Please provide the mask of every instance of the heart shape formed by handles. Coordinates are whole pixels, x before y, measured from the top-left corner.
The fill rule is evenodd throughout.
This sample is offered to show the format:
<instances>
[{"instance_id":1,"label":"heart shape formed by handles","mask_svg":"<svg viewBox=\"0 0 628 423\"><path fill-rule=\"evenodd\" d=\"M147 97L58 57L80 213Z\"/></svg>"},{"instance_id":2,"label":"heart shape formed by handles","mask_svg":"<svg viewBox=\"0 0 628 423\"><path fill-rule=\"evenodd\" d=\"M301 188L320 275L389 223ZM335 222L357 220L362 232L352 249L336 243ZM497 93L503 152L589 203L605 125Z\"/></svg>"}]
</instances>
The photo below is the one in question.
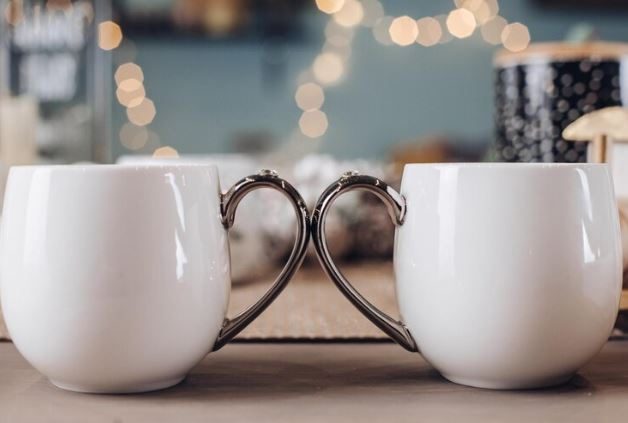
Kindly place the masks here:
<instances>
[{"instance_id":1,"label":"heart shape formed by handles","mask_svg":"<svg viewBox=\"0 0 628 423\"><path fill-rule=\"evenodd\" d=\"M308 226L309 220L307 207L302 197L292 185L278 176L276 171L264 169L257 174L246 177L236 183L229 191L222 195L221 202L221 213L224 227L228 229L233 226L238 205L243 198L249 193L260 188L266 187L279 191L289 199L297 216L297 233L292 251L282 270L266 293L255 303L243 312L231 319L226 318L222 328L214 345L213 351L220 349L247 326L272 303L283 290L300 266L305 256L310 235Z\"/></svg>"},{"instance_id":2,"label":"heart shape formed by handles","mask_svg":"<svg viewBox=\"0 0 628 423\"><path fill-rule=\"evenodd\" d=\"M376 307L359 293L346 278L334 262L329 251L325 234L325 222L328 211L336 198L345 193L354 190L364 190L374 194L385 203L393 223L398 226L403 224L406 208L405 201L403 197L391 187L379 179L371 176L361 175L355 171L348 171L340 179L328 187L319 198L312 215L311 231L313 240L318 257L327 275L345 296L359 311L384 332L404 348L413 352L417 351L416 345L406 326L401 322L394 319Z\"/></svg>"}]
</instances>

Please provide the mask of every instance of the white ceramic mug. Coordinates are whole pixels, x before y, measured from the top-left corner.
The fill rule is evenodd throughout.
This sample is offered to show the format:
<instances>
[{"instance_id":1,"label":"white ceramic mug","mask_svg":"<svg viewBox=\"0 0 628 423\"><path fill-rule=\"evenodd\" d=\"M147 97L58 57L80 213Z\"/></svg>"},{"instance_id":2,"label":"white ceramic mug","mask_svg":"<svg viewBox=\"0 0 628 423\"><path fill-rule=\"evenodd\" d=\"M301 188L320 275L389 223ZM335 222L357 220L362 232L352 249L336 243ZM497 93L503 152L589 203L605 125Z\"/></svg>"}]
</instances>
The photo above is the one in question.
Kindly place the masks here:
<instances>
[{"instance_id":1,"label":"white ceramic mug","mask_svg":"<svg viewBox=\"0 0 628 423\"><path fill-rule=\"evenodd\" d=\"M29 166L11 168L6 191L0 248L1 296L7 327L16 346L30 363L59 387L75 391L116 393L148 391L168 387L181 381L189 370L210 351L221 347L247 325L272 302L286 285L303 260L309 237L307 208L297 191L272 171L263 171L240 180L226 194L221 194L217 170L213 165L158 165ZM225 319L230 289L230 263L227 230L232 226L238 204L247 193L261 187L270 187L287 195L297 214L297 237L288 261L273 285L258 302L233 319Z\"/></svg>"},{"instance_id":2,"label":"white ceramic mug","mask_svg":"<svg viewBox=\"0 0 628 423\"><path fill-rule=\"evenodd\" d=\"M277 199L282 195L274 191L253 193L248 200L238 208L239 224L231 230L229 239L231 258L233 262L239 264L231 269L232 284L249 281L253 278L268 274L276 264L274 253L275 249L268 248L270 242L265 236L265 231L273 227L274 220L262 220L257 218L260 207L266 208L263 200L269 195L273 209ZM154 157L150 155L141 155L134 154L119 157L116 162L123 165L176 164L194 164L213 165L217 167L221 183L226 186L234 184L244 175L252 173L263 167L260 163L251 156L240 154L190 155L183 155L175 157ZM285 218L280 221L279 225L285 225L285 230L291 234L287 239L284 252L290 251L293 235L293 225L288 225ZM283 202L277 202L279 207L285 208L288 219L293 220L291 207Z\"/></svg>"},{"instance_id":3,"label":"white ceramic mug","mask_svg":"<svg viewBox=\"0 0 628 423\"><path fill-rule=\"evenodd\" d=\"M418 351L447 379L461 384L497 389L542 387L564 382L599 351L611 332L618 310L622 273L619 222L608 166L591 164L561 164L479 163L475 164L411 164L405 166L400 194L376 178L348 172L322 194L312 216L312 235L320 260L329 276L354 305L379 327L408 350ZM326 214L334 199L345 192L355 188L371 191L386 203L396 225L394 263L397 299L402 322L396 321L373 306L355 290L338 269L329 254L324 232Z\"/></svg>"}]
</instances>

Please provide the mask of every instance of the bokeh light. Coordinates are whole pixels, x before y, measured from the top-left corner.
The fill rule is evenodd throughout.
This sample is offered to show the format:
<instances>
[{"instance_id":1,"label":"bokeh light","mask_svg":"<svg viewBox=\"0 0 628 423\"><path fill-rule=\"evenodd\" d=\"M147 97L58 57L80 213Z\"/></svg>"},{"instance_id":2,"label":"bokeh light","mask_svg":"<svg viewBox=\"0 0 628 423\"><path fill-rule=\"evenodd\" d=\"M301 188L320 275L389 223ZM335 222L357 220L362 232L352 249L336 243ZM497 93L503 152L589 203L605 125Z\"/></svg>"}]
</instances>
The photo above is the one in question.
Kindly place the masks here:
<instances>
[{"instance_id":1,"label":"bokeh light","mask_svg":"<svg viewBox=\"0 0 628 423\"><path fill-rule=\"evenodd\" d=\"M331 36L333 37L328 37L325 44L327 45L331 45L337 47L343 48L346 47L350 47L351 42L351 38L349 38L341 36Z\"/></svg>"},{"instance_id":2,"label":"bokeh light","mask_svg":"<svg viewBox=\"0 0 628 423\"><path fill-rule=\"evenodd\" d=\"M316 5L320 11L328 14L332 14L338 12L343 6L346 0L316 0Z\"/></svg>"},{"instance_id":3,"label":"bokeh light","mask_svg":"<svg viewBox=\"0 0 628 423\"><path fill-rule=\"evenodd\" d=\"M394 44L390 36L389 29L391 25L394 18L389 16L385 16L377 20L375 24L372 29L373 35L376 41L381 44L385 46L389 46Z\"/></svg>"},{"instance_id":4,"label":"bokeh light","mask_svg":"<svg viewBox=\"0 0 628 423\"><path fill-rule=\"evenodd\" d=\"M295 94L295 100L299 108L305 111L319 109L323 105L325 98L323 90L317 83L309 82L299 86Z\"/></svg>"},{"instance_id":5,"label":"bokeh light","mask_svg":"<svg viewBox=\"0 0 628 423\"><path fill-rule=\"evenodd\" d=\"M417 22L412 18L408 16L402 16L394 19L389 28L390 39L396 44L400 46L408 46L412 44L416 41L419 31L417 27Z\"/></svg>"},{"instance_id":6,"label":"bokeh light","mask_svg":"<svg viewBox=\"0 0 628 423\"><path fill-rule=\"evenodd\" d=\"M143 85L139 85L137 89L130 91L125 90L119 87L116 91L116 97L121 105L128 107L134 107L140 104L144 100L146 93ZM130 80L124 80L127 81L132 81Z\"/></svg>"},{"instance_id":7,"label":"bokeh light","mask_svg":"<svg viewBox=\"0 0 628 423\"><path fill-rule=\"evenodd\" d=\"M138 90L143 87L143 82L133 78L129 78L122 81L118 84L118 88L124 91L130 92Z\"/></svg>"},{"instance_id":8,"label":"bokeh light","mask_svg":"<svg viewBox=\"0 0 628 423\"><path fill-rule=\"evenodd\" d=\"M117 69L114 76L117 84L121 84L123 80L130 79L135 79L141 82L145 81L142 69L136 63L128 62L120 65Z\"/></svg>"},{"instance_id":9,"label":"bokeh light","mask_svg":"<svg viewBox=\"0 0 628 423\"><path fill-rule=\"evenodd\" d=\"M128 149L134 151L138 150L142 148L146 145L149 138L149 132L146 127L134 125L134 124L127 122L122 127L119 134L120 141L123 146Z\"/></svg>"},{"instance_id":10,"label":"bokeh light","mask_svg":"<svg viewBox=\"0 0 628 423\"><path fill-rule=\"evenodd\" d=\"M299 127L302 133L306 136L310 138L317 138L323 135L327 130L328 126L328 122L327 117L325 113L319 110L313 110L309 111L305 111L301 116L299 120Z\"/></svg>"},{"instance_id":11,"label":"bokeh light","mask_svg":"<svg viewBox=\"0 0 628 423\"><path fill-rule=\"evenodd\" d=\"M349 45L341 46L333 45L329 43L325 43L322 48L322 53L332 53L338 55L344 62L350 58L352 52L352 48L350 44Z\"/></svg>"},{"instance_id":12,"label":"bokeh light","mask_svg":"<svg viewBox=\"0 0 628 423\"><path fill-rule=\"evenodd\" d=\"M310 68L305 70L301 71L298 75L296 81L298 86L308 82L312 81L314 78L313 74Z\"/></svg>"},{"instance_id":13,"label":"bokeh light","mask_svg":"<svg viewBox=\"0 0 628 423\"><path fill-rule=\"evenodd\" d=\"M345 0L344 4L341 9L333 14L333 18L335 22L342 26L347 27L353 27L359 24L362 20L364 16L364 13L362 5L359 1L355 0Z\"/></svg>"},{"instance_id":14,"label":"bokeh light","mask_svg":"<svg viewBox=\"0 0 628 423\"><path fill-rule=\"evenodd\" d=\"M505 48L513 52L521 51L528 47L530 40L530 36L528 28L522 24L517 22L506 25L503 30L501 36L501 40Z\"/></svg>"},{"instance_id":15,"label":"bokeh light","mask_svg":"<svg viewBox=\"0 0 628 423\"><path fill-rule=\"evenodd\" d=\"M497 0L456 0L455 2L457 7L467 9L473 14L476 21L480 26L497 15L499 11L499 6Z\"/></svg>"},{"instance_id":16,"label":"bokeh light","mask_svg":"<svg viewBox=\"0 0 628 423\"><path fill-rule=\"evenodd\" d=\"M432 17L425 17L417 20L418 35L416 38L416 42L422 45L427 47L435 45L439 42L442 36L442 29L440 24L438 20Z\"/></svg>"},{"instance_id":17,"label":"bokeh light","mask_svg":"<svg viewBox=\"0 0 628 423\"><path fill-rule=\"evenodd\" d=\"M177 150L170 146L164 146L156 149L153 153L153 158L178 158L179 156Z\"/></svg>"},{"instance_id":18,"label":"bokeh light","mask_svg":"<svg viewBox=\"0 0 628 423\"><path fill-rule=\"evenodd\" d=\"M362 0L363 14L363 18L361 24L367 27L372 27L376 24L377 20L384 16L384 9L382 5L379 0Z\"/></svg>"},{"instance_id":19,"label":"bokeh light","mask_svg":"<svg viewBox=\"0 0 628 423\"><path fill-rule=\"evenodd\" d=\"M332 85L338 82L344 74L344 65L342 59L338 54L330 52L326 52L318 55L313 64L312 70L315 77L319 82L325 85Z\"/></svg>"},{"instance_id":20,"label":"bokeh light","mask_svg":"<svg viewBox=\"0 0 628 423\"><path fill-rule=\"evenodd\" d=\"M153 101L145 97L140 103L131 107L127 108L127 116L130 122L136 125L140 126L144 126L150 124L153 120L156 114L156 110Z\"/></svg>"},{"instance_id":21,"label":"bokeh light","mask_svg":"<svg viewBox=\"0 0 628 423\"><path fill-rule=\"evenodd\" d=\"M447 18L446 24L449 31L452 35L458 38L466 38L473 34L476 27L476 21L474 15L468 10L461 7L450 12Z\"/></svg>"},{"instance_id":22,"label":"bokeh light","mask_svg":"<svg viewBox=\"0 0 628 423\"><path fill-rule=\"evenodd\" d=\"M482 25L480 29L483 39L490 44L495 45L501 44L501 35L507 23L506 19L500 16L496 16L488 21Z\"/></svg>"},{"instance_id":23,"label":"bokeh light","mask_svg":"<svg viewBox=\"0 0 628 423\"><path fill-rule=\"evenodd\" d=\"M441 39L440 37L439 44L444 44L449 42L453 40L455 38L451 34L447 29L447 21L448 15L443 14L441 15L434 16L434 19L436 19L440 25L442 32Z\"/></svg>"},{"instance_id":24,"label":"bokeh light","mask_svg":"<svg viewBox=\"0 0 628 423\"><path fill-rule=\"evenodd\" d=\"M106 50L112 50L119 46L123 38L122 31L119 25L112 21L104 21L99 24L98 29L98 44L101 49Z\"/></svg>"},{"instance_id":25,"label":"bokeh light","mask_svg":"<svg viewBox=\"0 0 628 423\"><path fill-rule=\"evenodd\" d=\"M330 20L325 29L326 42L335 45L344 47L350 45L354 36L354 29L345 27L338 25L334 20Z\"/></svg>"}]
</instances>

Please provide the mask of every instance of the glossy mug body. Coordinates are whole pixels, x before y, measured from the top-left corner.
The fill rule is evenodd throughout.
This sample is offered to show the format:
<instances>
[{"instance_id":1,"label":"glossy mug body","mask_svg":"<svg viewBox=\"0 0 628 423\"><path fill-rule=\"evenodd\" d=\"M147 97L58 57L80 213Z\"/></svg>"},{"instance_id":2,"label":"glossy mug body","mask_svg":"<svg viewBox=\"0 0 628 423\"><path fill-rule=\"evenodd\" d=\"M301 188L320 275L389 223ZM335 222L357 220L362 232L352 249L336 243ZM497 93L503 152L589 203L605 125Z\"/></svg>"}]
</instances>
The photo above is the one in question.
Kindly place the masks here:
<instances>
[{"instance_id":1,"label":"glossy mug body","mask_svg":"<svg viewBox=\"0 0 628 423\"><path fill-rule=\"evenodd\" d=\"M380 181L372 184L384 199L397 208L398 225L396 231L394 261L397 297L402 322L395 322L386 315L372 315L373 309L355 299L354 303L374 321L409 349L416 349L446 378L465 385L502 389L541 387L566 381L599 351L611 332L617 313L621 287L621 252L618 217L609 170L605 165L531 164L417 164L405 166L399 197L387 196L385 192L395 192ZM323 261L334 275L321 242L320 212L318 206L314 213L314 238ZM333 276L340 287L349 281ZM356 175L348 178L345 187L351 178L369 178Z\"/></svg>"},{"instance_id":2,"label":"glossy mug body","mask_svg":"<svg viewBox=\"0 0 628 423\"><path fill-rule=\"evenodd\" d=\"M57 386L71 390L93 392L136 392L162 388L178 383L193 366L210 351L219 347L255 317L250 315L246 322L226 319L231 281L226 212L234 213L237 202L231 206L225 203L241 193L234 189L226 195L221 194L217 171L213 166L96 166L49 166L12 168L8 181L0 246L1 297L6 323L14 343L27 360ZM274 299L301 261L305 247L297 245L291 261L293 266L271 293ZM271 175L243 180L245 184L280 183L280 178ZM257 315L271 299L253 311Z\"/></svg>"}]
</instances>

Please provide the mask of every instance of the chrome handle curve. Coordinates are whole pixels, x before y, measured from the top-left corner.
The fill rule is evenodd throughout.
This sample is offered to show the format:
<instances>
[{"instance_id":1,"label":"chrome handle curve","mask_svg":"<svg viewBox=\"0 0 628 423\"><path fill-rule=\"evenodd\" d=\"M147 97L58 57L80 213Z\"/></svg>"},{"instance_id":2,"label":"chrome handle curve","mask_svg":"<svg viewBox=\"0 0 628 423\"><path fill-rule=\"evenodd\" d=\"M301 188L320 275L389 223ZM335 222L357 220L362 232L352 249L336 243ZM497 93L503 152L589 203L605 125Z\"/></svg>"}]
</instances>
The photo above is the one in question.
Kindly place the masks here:
<instances>
[{"instance_id":1,"label":"chrome handle curve","mask_svg":"<svg viewBox=\"0 0 628 423\"><path fill-rule=\"evenodd\" d=\"M311 229L313 242L319 259L327 275L351 303L366 317L401 346L409 351L414 352L418 351L415 341L403 323L394 319L380 310L367 300L355 289L338 268L330 255L325 234L325 222L328 211L336 198L345 193L356 189L370 191L386 204L390 217L396 226L402 225L405 217L406 207L404 198L395 190L379 179L371 176L361 175L354 171L344 173L341 178L327 188L320 196L311 217Z\"/></svg>"},{"instance_id":2,"label":"chrome handle curve","mask_svg":"<svg viewBox=\"0 0 628 423\"><path fill-rule=\"evenodd\" d=\"M272 303L286 286L303 261L309 240L309 216L306 204L299 193L290 183L279 177L275 171L269 170L262 170L257 174L249 176L239 181L226 193L221 196L221 214L224 226L227 230L233 226L238 205L247 194L257 189L265 187L274 189L282 193L290 200L297 216L297 232L293 248L287 262L269 289L259 300L243 312L231 319L226 318L213 348L213 352L221 348L248 325Z\"/></svg>"}]
</instances>

